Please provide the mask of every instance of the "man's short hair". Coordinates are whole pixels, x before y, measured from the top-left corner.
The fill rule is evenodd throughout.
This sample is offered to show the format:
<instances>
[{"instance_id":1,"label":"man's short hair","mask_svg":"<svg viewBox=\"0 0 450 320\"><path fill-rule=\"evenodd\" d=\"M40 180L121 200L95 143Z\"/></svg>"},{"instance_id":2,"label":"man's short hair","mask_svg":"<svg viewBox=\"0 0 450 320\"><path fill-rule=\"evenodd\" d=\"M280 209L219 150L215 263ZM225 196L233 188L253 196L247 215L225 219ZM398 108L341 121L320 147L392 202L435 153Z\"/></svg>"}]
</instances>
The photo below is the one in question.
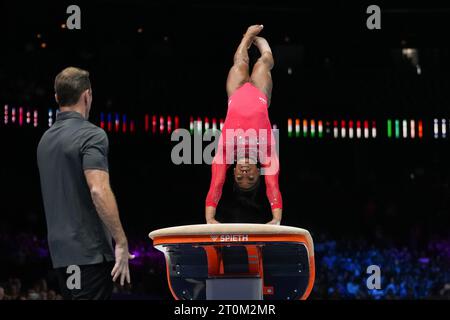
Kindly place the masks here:
<instances>
[{"instance_id":1,"label":"man's short hair","mask_svg":"<svg viewBox=\"0 0 450 320\"><path fill-rule=\"evenodd\" d=\"M82 93L86 90L91 89L91 84L89 78L89 73L88 71L73 67L67 67L56 76L54 86L55 92L57 96L59 106L68 106L75 105L78 101Z\"/></svg>"}]
</instances>

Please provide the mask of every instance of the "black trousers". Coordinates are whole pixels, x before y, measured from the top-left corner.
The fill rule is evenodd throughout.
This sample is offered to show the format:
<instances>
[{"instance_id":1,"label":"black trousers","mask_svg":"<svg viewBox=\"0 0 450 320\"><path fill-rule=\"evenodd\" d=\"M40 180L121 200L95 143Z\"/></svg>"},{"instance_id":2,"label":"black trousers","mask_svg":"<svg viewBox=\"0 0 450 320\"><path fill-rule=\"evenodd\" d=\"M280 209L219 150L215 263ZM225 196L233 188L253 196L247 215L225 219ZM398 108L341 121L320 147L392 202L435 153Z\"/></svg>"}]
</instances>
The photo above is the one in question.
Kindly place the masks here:
<instances>
[{"instance_id":1,"label":"black trousers","mask_svg":"<svg viewBox=\"0 0 450 320\"><path fill-rule=\"evenodd\" d=\"M109 300L111 297L113 289L113 283L111 273L114 265L114 261L110 262L105 261L99 264L85 265L80 265L80 289L69 289L67 282L69 277L73 276L73 274L67 272L67 267L59 268L55 269L62 295L65 300Z\"/></svg>"}]
</instances>

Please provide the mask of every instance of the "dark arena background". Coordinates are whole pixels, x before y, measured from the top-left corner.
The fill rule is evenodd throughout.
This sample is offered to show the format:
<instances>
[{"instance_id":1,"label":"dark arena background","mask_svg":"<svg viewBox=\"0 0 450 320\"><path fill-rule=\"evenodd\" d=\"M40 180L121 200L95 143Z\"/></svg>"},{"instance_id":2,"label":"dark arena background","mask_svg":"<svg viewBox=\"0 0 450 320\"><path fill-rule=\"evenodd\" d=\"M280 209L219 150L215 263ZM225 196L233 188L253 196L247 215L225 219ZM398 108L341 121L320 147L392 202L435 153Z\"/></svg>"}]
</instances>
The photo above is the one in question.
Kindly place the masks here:
<instances>
[{"instance_id":1,"label":"dark arena background","mask_svg":"<svg viewBox=\"0 0 450 320\"><path fill-rule=\"evenodd\" d=\"M282 224L307 229L314 240L316 275L310 299L450 299L450 152L450 5L444 3L417 5L407 2L354 3L349 1L321 2L139 1L105 1L88 2L42 1L0 1L0 200L0 300L50 300L62 299L48 252L46 223L36 158L36 149L41 136L55 121L58 107L54 99L54 78L64 67L75 66L89 70L93 93L90 121L106 130L110 144L109 163L112 188L117 199L122 223L135 259L130 261L131 285L114 287L113 299L173 300L167 284L164 255L153 247L149 232L160 228L204 223L205 200L211 177L211 166L205 163L175 165L171 159L172 148L179 142L171 140L171 133L178 128L188 129L192 133L220 127L228 111L225 82L236 49L247 26L264 23L262 34L271 45L275 62L272 76L274 85L269 114L273 126L279 130L280 184L284 204ZM81 30L68 30L66 8L75 3L81 8ZM381 7L381 30L368 30L366 8L372 4ZM381 289L369 289L366 284L369 265L378 265L381 271ZM250 48L250 58L253 63L258 56L255 48Z\"/></svg>"}]
</instances>

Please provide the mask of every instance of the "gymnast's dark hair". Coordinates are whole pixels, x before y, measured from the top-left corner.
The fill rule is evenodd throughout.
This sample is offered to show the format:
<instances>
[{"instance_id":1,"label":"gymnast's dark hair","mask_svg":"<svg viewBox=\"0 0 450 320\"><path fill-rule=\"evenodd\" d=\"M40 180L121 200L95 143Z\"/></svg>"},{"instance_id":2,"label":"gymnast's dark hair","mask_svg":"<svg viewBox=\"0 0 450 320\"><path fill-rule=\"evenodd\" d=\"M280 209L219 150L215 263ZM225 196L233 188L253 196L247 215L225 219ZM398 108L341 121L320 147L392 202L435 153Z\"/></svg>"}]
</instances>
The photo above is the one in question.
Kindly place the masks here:
<instances>
[{"instance_id":1,"label":"gymnast's dark hair","mask_svg":"<svg viewBox=\"0 0 450 320\"><path fill-rule=\"evenodd\" d=\"M249 189L243 189L239 187L237 183L233 180L234 181L233 186L233 191L234 197L241 207L247 209L255 210L259 212L262 209L258 198L258 195L260 187L260 177L253 186Z\"/></svg>"}]
</instances>

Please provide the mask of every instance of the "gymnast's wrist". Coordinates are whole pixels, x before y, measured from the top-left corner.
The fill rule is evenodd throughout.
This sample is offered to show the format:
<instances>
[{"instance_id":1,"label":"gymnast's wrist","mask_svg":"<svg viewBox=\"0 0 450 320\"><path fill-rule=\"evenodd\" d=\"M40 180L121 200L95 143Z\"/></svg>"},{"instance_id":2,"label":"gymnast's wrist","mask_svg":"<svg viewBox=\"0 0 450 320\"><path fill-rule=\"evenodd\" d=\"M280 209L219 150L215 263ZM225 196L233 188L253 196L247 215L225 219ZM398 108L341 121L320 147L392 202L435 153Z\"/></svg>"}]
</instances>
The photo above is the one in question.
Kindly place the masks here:
<instances>
[{"instance_id":1,"label":"gymnast's wrist","mask_svg":"<svg viewBox=\"0 0 450 320\"><path fill-rule=\"evenodd\" d=\"M276 218L274 217L271 221L270 223L275 225L279 225L281 224L281 220L280 218Z\"/></svg>"}]
</instances>

